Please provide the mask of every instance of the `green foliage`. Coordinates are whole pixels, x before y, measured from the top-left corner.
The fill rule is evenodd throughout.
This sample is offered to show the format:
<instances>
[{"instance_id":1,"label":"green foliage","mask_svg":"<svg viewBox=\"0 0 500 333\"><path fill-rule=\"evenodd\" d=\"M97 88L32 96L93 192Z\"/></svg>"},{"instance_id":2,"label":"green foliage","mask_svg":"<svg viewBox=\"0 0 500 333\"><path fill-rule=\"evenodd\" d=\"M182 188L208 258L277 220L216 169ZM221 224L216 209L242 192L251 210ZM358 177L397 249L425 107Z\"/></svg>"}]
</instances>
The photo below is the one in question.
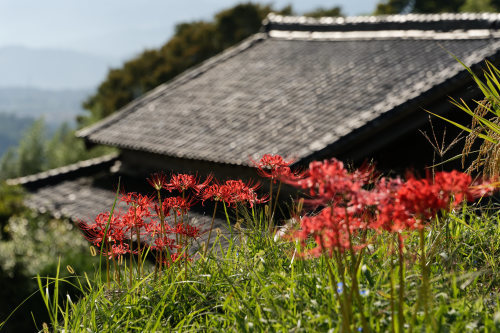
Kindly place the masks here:
<instances>
[{"instance_id":1,"label":"green foliage","mask_svg":"<svg viewBox=\"0 0 500 333\"><path fill-rule=\"evenodd\" d=\"M496 12L500 11L500 0L445 0L441 1L427 0L386 0L380 2L377 6L375 13L376 15L391 14L397 14L405 12L420 13L433 13L456 12Z\"/></svg>"},{"instance_id":2,"label":"green foliage","mask_svg":"<svg viewBox=\"0 0 500 333\"><path fill-rule=\"evenodd\" d=\"M23 201L22 203L24 192L22 188L17 186L9 186L2 182L0 184L0 240L4 239L4 232L3 230L8 221L11 216L19 214L24 211Z\"/></svg>"},{"instance_id":3,"label":"green foliage","mask_svg":"<svg viewBox=\"0 0 500 333\"><path fill-rule=\"evenodd\" d=\"M20 142L17 153L18 154L17 167L21 175L33 174L42 171L45 163L45 149L44 145L46 134L45 124L43 118L36 121L29 130L24 135Z\"/></svg>"},{"instance_id":4,"label":"green foliage","mask_svg":"<svg viewBox=\"0 0 500 333\"><path fill-rule=\"evenodd\" d=\"M37 274L44 276L51 276L55 273L59 261L63 268L69 265L77 272L91 271L96 263L94 257L88 256L88 245L79 232L69 220L56 220L46 215L39 215L29 211L16 208L17 215L11 217L3 228L4 239L0 243L0 284L5 287L0 290L0 296L4 301L0 303L0 321L4 320L9 316L16 306L27 300L9 320L5 327L0 326L4 331L19 332L34 331L31 312L43 321L47 314L43 311L43 304L37 296L28 297L37 290L37 284L33 277ZM75 300L79 294L78 290L69 285L63 285L61 291L65 298L68 292ZM69 276L69 272L64 269L61 273L62 278ZM8 189L1 189L3 193Z\"/></svg>"},{"instance_id":5,"label":"green foliage","mask_svg":"<svg viewBox=\"0 0 500 333\"><path fill-rule=\"evenodd\" d=\"M495 12L499 10L498 4L494 5L493 6L492 0L466 0L464 4L460 7L460 11L463 12Z\"/></svg>"},{"instance_id":6,"label":"green foliage","mask_svg":"<svg viewBox=\"0 0 500 333\"><path fill-rule=\"evenodd\" d=\"M33 121L33 118L23 117L18 117L12 114L6 114L0 113L0 156L4 154L10 146L17 144L21 138L24 131L29 128Z\"/></svg>"},{"instance_id":7,"label":"green foliage","mask_svg":"<svg viewBox=\"0 0 500 333\"><path fill-rule=\"evenodd\" d=\"M318 8L313 11L305 13L304 16L307 16L315 18L326 17L332 17L345 16L342 12L341 7L337 6L330 8L321 8L323 7Z\"/></svg>"},{"instance_id":8,"label":"green foliage","mask_svg":"<svg viewBox=\"0 0 500 333\"><path fill-rule=\"evenodd\" d=\"M4 154L0 160L0 180L3 180L27 175L73 163L82 160L102 155L107 152L111 152L112 149L104 147L97 147L89 151L85 147L83 140L75 137L74 130L70 128L68 124L64 123L57 129L51 138L47 138L45 122L43 118L34 122L31 128L25 132L18 147L12 147Z\"/></svg>"},{"instance_id":9,"label":"green foliage","mask_svg":"<svg viewBox=\"0 0 500 333\"><path fill-rule=\"evenodd\" d=\"M48 304L53 317L58 310L60 321L52 322L54 330L77 331L82 328L92 331L266 331L339 331L341 324L339 303L328 276L328 265L336 265L334 261L325 257L315 258L302 258L299 245L285 240L273 240L265 233L250 225L259 225L258 221L247 220L247 228L240 231L218 257L210 256L191 263L187 280L182 265L173 267L160 279L155 281L152 274L141 280L137 280L132 288L115 283L110 290L103 284L80 277L70 281L80 287L85 296L78 302L61 302L56 305ZM494 331L498 328L499 298L496 288L500 282L500 270L496 259L500 254L500 218L496 210L479 212L470 207L464 207L463 211L450 214L436 221L425 233L425 247L428 272L432 281L430 307L432 323L425 323L417 299L421 280L418 235L414 233L404 234L405 244L404 258L406 263L405 321L415 332L428 331L458 332L465 331ZM355 305L355 312L368 314L368 324L374 332L388 332L391 328L391 282L398 269L391 266L394 259L392 234L372 235L372 242L365 251L358 275L363 302L361 307ZM355 332L361 325L357 314L353 320L357 323L348 329ZM48 283L61 283L65 281L48 279ZM222 244L219 237L216 247ZM256 213L263 220L264 214Z\"/></svg>"}]
</instances>

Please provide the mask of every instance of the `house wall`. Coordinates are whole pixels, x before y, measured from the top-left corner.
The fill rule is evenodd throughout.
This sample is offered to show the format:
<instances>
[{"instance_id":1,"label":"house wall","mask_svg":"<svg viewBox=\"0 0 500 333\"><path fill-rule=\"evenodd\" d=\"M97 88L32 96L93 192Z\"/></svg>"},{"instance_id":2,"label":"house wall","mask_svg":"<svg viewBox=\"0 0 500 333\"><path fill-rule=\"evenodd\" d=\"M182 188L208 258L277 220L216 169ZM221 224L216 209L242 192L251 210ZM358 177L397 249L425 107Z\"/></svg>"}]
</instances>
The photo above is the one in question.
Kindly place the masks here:
<instances>
[{"instance_id":1,"label":"house wall","mask_svg":"<svg viewBox=\"0 0 500 333\"><path fill-rule=\"evenodd\" d=\"M163 171L167 173L173 172L178 173L197 173L202 176L212 174L218 179L223 180L231 178L240 178L246 180L257 177L255 169L250 167L233 165L209 162L190 159L179 158L166 156L142 151L122 150L121 158L122 164L119 172L135 176L149 177L151 173Z\"/></svg>"}]
</instances>

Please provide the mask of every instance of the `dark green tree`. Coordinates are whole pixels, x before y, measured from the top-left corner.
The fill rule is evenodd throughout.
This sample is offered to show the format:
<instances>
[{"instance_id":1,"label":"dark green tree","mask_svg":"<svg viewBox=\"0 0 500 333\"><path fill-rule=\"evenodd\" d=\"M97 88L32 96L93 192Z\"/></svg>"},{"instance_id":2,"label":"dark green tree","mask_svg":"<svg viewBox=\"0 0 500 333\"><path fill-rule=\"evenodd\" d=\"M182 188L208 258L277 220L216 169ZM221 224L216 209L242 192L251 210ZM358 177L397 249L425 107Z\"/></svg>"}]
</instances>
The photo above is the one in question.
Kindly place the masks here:
<instances>
[{"instance_id":1,"label":"dark green tree","mask_svg":"<svg viewBox=\"0 0 500 333\"><path fill-rule=\"evenodd\" d=\"M321 8L323 7L318 8L313 11L304 13L304 16L315 17L313 18L328 17L332 17L345 16L342 12L341 7L337 6L330 8Z\"/></svg>"},{"instance_id":2,"label":"dark green tree","mask_svg":"<svg viewBox=\"0 0 500 333\"><path fill-rule=\"evenodd\" d=\"M404 12L421 13L431 13L454 12L478 12L493 11L495 12L500 11L500 0L442 0L438 1L430 0L385 0L378 3L375 14L379 15L384 14L396 14Z\"/></svg>"},{"instance_id":3,"label":"dark green tree","mask_svg":"<svg viewBox=\"0 0 500 333\"><path fill-rule=\"evenodd\" d=\"M10 147L2 156L0 160L0 181L5 179L17 177L18 173L17 156L17 147Z\"/></svg>"},{"instance_id":4,"label":"dark green tree","mask_svg":"<svg viewBox=\"0 0 500 333\"><path fill-rule=\"evenodd\" d=\"M43 170L45 163L45 147L44 143L46 139L46 131L44 119L42 118L37 120L27 132L20 142L17 153L18 156L17 167L21 175L26 175L39 172Z\"/></svg>"}]
</instances>

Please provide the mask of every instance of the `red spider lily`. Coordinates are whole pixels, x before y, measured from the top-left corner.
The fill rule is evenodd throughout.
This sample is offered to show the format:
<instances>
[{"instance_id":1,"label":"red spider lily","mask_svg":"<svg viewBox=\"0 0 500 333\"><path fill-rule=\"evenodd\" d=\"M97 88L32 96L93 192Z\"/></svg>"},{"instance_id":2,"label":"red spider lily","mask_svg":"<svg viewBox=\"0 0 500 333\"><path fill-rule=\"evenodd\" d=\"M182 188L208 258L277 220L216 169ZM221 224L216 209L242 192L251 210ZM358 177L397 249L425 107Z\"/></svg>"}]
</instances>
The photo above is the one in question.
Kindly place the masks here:
<instances>
[{"instance_id":1,"label":"red spider lily","mask_svg":"<svg viewBox=\"0 0 500 333\"><path fill-rule=\"evenodd\" d=\"M248 202L251 208L255 204L263 203L267 201L267 197L258 198L256 191L261 185L257 183L253 185L251 182L245 183L241 180L229 180L222 186L221 193L222 200L232 206L236 207L237 204L242 204Z\"/></svg>"},{"instance_id":2,"label":"red spider lily","mask_svg":"<svg viewBox=\"0 0 500 333\"><path fill-rule=\"evenodd\" d=\"M152 249L160 251L168 247L169 250L177 249L180 247L179 246L175 244L175 240L165 236L166 237L162 237L156 238L151 246Z\"/></svg>"},{"instance_id":3,"label":"red spider lily","mask_svg":"<svg viewBox=\"0 0 500 333\"><path fill-rule=\"evenodd\" d=\"M119 258L126 254L130 252L128 244L124 243L119 243L121 244L113 244L110 251L104 253L108 258L109 259L115 258Z\"/></svg>"},{"instance_id":4,"label":"red spider lily","mask_svg":"<svg viewBox=\"0 0 500 333\"><path fill-rule=\"evenodd\" d=\"M197 175L183 174L173 174L169 183L164 186L165 189L169 191L176 190L180 192L183 192L189 189L191 189L198 193L210 183L213 177L212 175L208 175L204 182L200 183Z\"/></svg>"},{"instance_id":5,"label":"red spider lily","mask_svg":"<svg viewBox=\"0 0 500 333\"><path fill-rule=\"evenodd\" d=\"M149 209L151 206L152 198L133 192L129 192L122 196L121 201L125 202L127 205L131 205L143 208L144 209Z\"/></svg>"},{"instance_id":6,"label":"red spider lily","mask_svg":"<svg viewBox=\"0 0 500 333\"><path fill-rule=\"evenodd\" d=\"M162 172L158 173L154 173L150 175L150 178L147 178L148 183L154 188L158 191L167 186L168 184L167 180L167 176Z\"/></svg>"},{"instance_id":7,"label":"red spider lily","mask_svg":"<svg viewBox=\"0 0 500 333\"><path fill-rule=\"evenodd\" d=\"M379 227L389 231L395 232L423 227L424 224L437 215L439 211L452 209L465 200L470 201L474 200L481 196L490 194L495 190L493 182L487 180L481 184L477 183L471 186L472 180L469 175L456 171L436 173L434 181L429 177L418 180L412 177L404 183L400 180L392 180L388 182L383 178L377 185L374 191L377 197L378 219L371 225L375 229Z\"/></svg>"},{"instance_id":8,"label":"red spider lily","mask_svg":"<svg viewBox=\"0 0 500 333\"><path fill-rule=\"evenodd\" d=\"M128 193L122 197L122 201L126 202L129 206L128 210L122 218L124 223L128 229L137 227L140 228L144 226L145 219L153 215L151 213L152 200L150 197L135 193Z\"/></svg>"},{"instance_id":9,"label":"red spider lily","mask_svg":"<svg viewBox=\"0 0 500 333\"><path fill-rule=\"evenodd\" d=\"M110 212L101 213L96 217L95 222L91 224L87 224L84 222L80 222L79 226L82 231L85 238L90 242L96 246L100 246L104 238L110 217ZM113 214L111 218L107 232L107 242L121 242L124 238L124 226L119 216Z\"/></svg>"},{"instance_id":10,"label":"red spider lily","mask_svg":"<svg viewBox=\"0 0 500 333\"><path fill-rule=\"evenodd\" d=\"M329 206L316 216L301 219L301 230L294 236L304 241L309 235L315 239L317 246L311 253L316 255L328 250L337 249L341 251L349 245L349 231L352 235L367 228L399 233L404 230L420 229L440 211L452 209L465 200L473 200L483 195L492 193L495 183L491 181L484 181L471 186L472 180L469 175L455 171L437 173L433 181L430 177L418 180L411 176L405 183L400 178L392 179L381 178L377 183L373 181L375 171L371 167L357 170L351 173L347 172L341 162L334 159L323 162L312 162L304 178L292 183L309 191L315 198L311 202ZM357 247L365 246L360 242ZM366 187L370 184L375 186Z\"/></svg>"},{"instance_id":11,"label":"red spider lily","mask_svg":"<svg viewBox=\"0 0 500 333\"><path fill-rule=\"evenodd\" d=\"M200 193L200 197L202 201L202 205L206 200L221 201L227 201L230 196L229 188L225 186L218 184L214 184L209 186L208 186Z\"/></svg>"},{"instance_id":12,"label":"red spider lily","mask_svg":"<svg viewBox=\"0 0 500 333\"><path fill-rule=\"evenodd\" d=\"M499 184L497 180L493 179L488 179L490 180L485 180L473 182L469 188L468 188L466 197L467 201L473 201L483 197L492 195L498 188Z\"/></svg>"},{"instance_id":13,"label":"red spider lily","mask_svg":"<svg viewBox=\"0 0 500 333\"><path fill-rule=\"evenodd\" d=\"M374 167L366 167L359 169L350 174L344 167L342 162L333 158L322 162L315 161L310 163L309 168L303 175L303 179L284 179L285 182L303 189L308 189L311 196L316 198L308 201L311 203L319 204L342 203L346 203L352 200L356 195L363 194L362 187L370 183L373 178L374 171ZM358 198L359 202L364 199Z\"/></svg>"},{"instance_id":14,"label":"red spider lily","mask_svg":"<svg viewBox=\"0 0 500 333\"><path fill-rule=\"evenodd\" d=\"M260 176L267 178L271 178L275 182L284 178L293 179L297 179L301 176L292 172L289 166L294 162L292 160L286 161L282 156L278 155L265 154L258 162L252 161L253 164L257 167L257 171Z\"/></svg>"},{"instance_id":15,"label":"red spider lily","mask_svg":"<svg viewBox=\"0 0 500 333\"><path fill-rule=\"evenodd\" d=\"M376 230L381 229L392 232L400 232L404 230L410 230L415 228L416 222L412 217L404 205L400 201L398 197L398 193L404 182L400 178L390 179L382 178L373 190L374 203L377 208L377 217L373 219L370 225L371 228Z\"/></svg>"},{"instance_id":16,"label":"red spider lily","mask_svg":"<svg viewBox=\"0 0 500 333\"><path fill-rule=\"evenodd\" d=\"M194 198L168 197L163 201L162 206L163 216L170 216L170 211L172 210L179 216L187 213L192 205L196 202Z\"/></svg>"},{"instance_id":17,"label":"red spider lily","mask_svg":"<svg viewBox=\"0 0 500 333\"><path fill-rule=\"evenodd\" d=\"M196 227L186 224L178 223L175 228L172 228L172 232L176 234L187 236L187 237L195 239L199 237L200 235L200 229Z\"/></svg>"},{"instance_id":18,"label":"red spider lily","mask_svg":"<svg viewBox=\"0 0 500 333\"><path fill-rule=\"evenodd\" d=\"M365 245L351 245L350 241L353 235L357 235L359 231L367 229L367 224L362 216L358 216L344 207L326 207L317 216L306 216L301 219L301 229L295 233L295 237L304 241L311 235L315 241L317 246L305 253L309 255L318 256L326 252L331 255L333 250L337 250L342 252L352 246L354 250L358 250Z\"/></svg>"},{"instance_id":19,"label":"red spider lily","mask_svg":"<svg viewBox=\"0 0 500 333\"><path fill-rule=\"evenodd\" d=\"M434 217L441 210L448 210L455 207L465 200L472 201L483 195L492 193L495 189L493 182L489 181L485 181L481 184L477 183L473 187L471 177L467 174L456 171L450 172L437 172L433 182L430 177L418 180L411 178L398 190L397 196L400 203L405 206L410 215L417 219L420 224L424 223Z\"/></svg>"}]
</instances>

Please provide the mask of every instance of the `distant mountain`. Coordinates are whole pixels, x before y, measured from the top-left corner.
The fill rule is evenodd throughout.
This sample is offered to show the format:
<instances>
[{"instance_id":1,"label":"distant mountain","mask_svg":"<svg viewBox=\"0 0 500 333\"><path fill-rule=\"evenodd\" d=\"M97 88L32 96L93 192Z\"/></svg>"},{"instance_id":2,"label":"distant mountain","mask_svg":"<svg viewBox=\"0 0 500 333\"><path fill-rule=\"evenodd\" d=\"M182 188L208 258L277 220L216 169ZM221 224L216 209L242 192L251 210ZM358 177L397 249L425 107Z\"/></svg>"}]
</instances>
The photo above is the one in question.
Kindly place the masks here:
<instances>
[{"instance_id":1,"label":"distant mountain","mask_svg":"<svg viewBox=\"0 0 500 333\"><path fill-rule=\"evenodd\" d=\"M18 46L7 46L5 47L0 47L0 87L36 87L36 88L57 90L66 89L87 89L96 87L105 77L107 72L110 67L119 65L119 61L115 59L96 56L74 51L54 49L41 49L29 48Z\"/></svg>"},{"instance_id":2,"label":"distant mountain","mask_svg":"<svg viewBox=\"0 0 500 333\"><path fill-rule=\"evenodd\" d=\"M38 118L44 115L46 122L50 125L57 125L66 122L74 123L76 115L83 112L81 104L93 91L92 89L66 90L45 90L33 88L0 88L0 114L12 114L21 117Z\"/></svg>"}]
</instances>

